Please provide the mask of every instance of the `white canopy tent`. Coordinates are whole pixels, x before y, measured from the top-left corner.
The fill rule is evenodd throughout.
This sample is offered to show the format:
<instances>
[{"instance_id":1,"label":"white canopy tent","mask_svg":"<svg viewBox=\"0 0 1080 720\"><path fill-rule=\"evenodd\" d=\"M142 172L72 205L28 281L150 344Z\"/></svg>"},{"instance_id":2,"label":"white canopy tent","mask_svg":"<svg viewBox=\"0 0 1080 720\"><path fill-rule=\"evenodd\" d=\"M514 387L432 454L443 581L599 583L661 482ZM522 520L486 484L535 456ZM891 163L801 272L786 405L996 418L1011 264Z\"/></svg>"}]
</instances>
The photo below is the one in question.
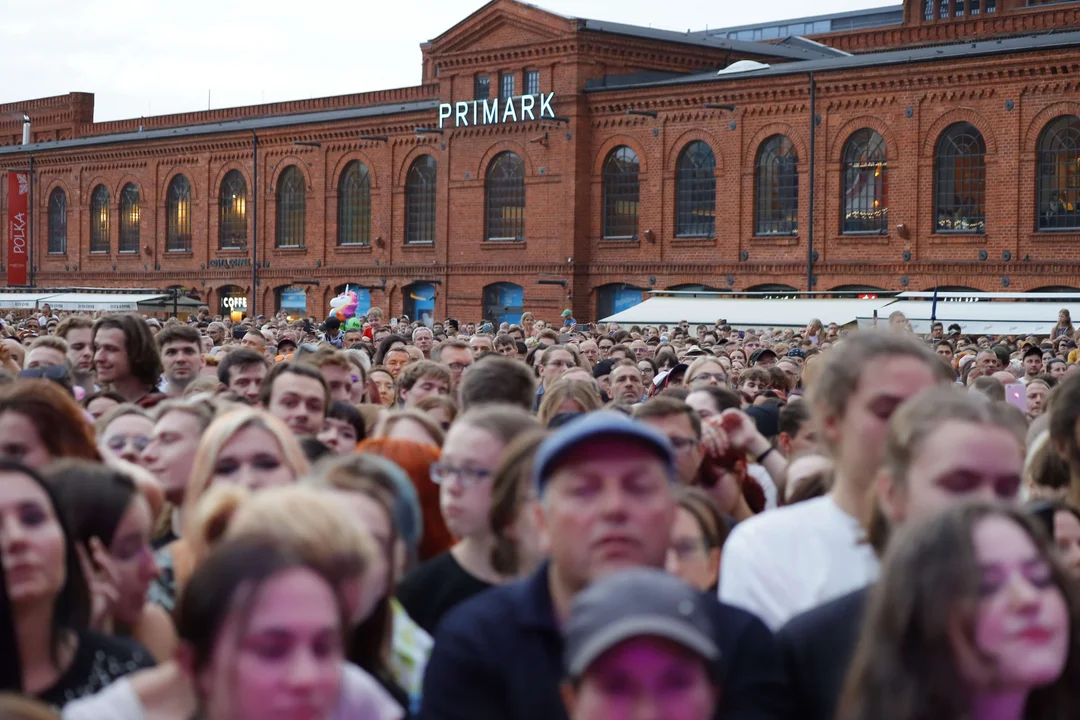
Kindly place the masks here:
<instances>
[{"instance_id":1,"label":"white canopy tent","mask_svg":"<svg viewBox=\"0 0 1080 720\"><path fill-rule=\"evenodd\" d=\"M138 311L141 303L159 302L169 296L163 293L144 294L124 293L88 293L74 292L54 295L45 299L54 310L81 311L109 311L113 312Z\"/></svg>"},{"instance_id":2,"label":"white canopy tent","mask_svg":"<svg viewBox=\"0 0 1080 720\"><path fill-rule=\"evenodd\" d=\"M706 324L711 325L722 319L734 328L769 327L803 327L816 318L826 324L834 322L842 326L853 322L864 313L871 317L875 309L882 314L882 309L894 302L892 298L876 299L764 299L720 297L652 297L634 306L602 319L601 322L614 322L622 324L675 324L685 319L692 325Z\"/></svg>"},{"instance_id":3,"label":"white canopy tent","mask_svg":"<svg viewBox=\"0 0 1080 720\"><path fill-rule=\"evenodd\" d=\"M899 300L888 306L887 311L879 313L879 323L885 323L888 313L898 310L904 313L916 333L930 333L931 313L946 326L957 322L965 335L987 334L994 335L1048 335L1056 322L1058 311L1066 307L1074 318L1080 317L1080 300L1067 300L1060 303L1036 302L967 302L939 299L934 313L934 303L929 300ZM859 312L858 317L859 327L869 327L873 325L872 313Z\"/></svg>"},{"instance_id":4,"label":"white canopy tent","mask_svg":"<svg viewBox=\"0 0 1080 720\"><path fill-rule=\"evenodd\" d=\"M0 295L0 309L35 309L39 307L41 302L46 302L48 298L52 297L57 293L51 292L46 293L38 292L2 292Z\"/></svg>"}]
</instances>

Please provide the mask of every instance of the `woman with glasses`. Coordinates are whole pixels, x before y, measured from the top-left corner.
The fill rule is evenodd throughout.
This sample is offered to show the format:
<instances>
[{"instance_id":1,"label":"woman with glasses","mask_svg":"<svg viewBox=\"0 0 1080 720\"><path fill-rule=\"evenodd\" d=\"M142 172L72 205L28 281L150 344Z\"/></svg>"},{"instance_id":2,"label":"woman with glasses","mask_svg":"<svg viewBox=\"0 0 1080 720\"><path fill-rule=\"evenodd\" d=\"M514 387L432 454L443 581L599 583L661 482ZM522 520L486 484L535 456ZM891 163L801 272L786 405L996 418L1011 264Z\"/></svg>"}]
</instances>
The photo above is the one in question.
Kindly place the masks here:
<instances>
[{"instance_id":1,"label":"woman with glasses","mask_svg":"<svg viewBox=\"0 0 1080 720\"><path fill-rule=\"evenodd\" d=\"M408 614L426 631L433 633L443 615L459 603L493 586L513 579L496 571L492 565L492 550L496 541L488 518L492 502L492 477L506 447L516 437L539 426L535 417L520 408L501 405L486 405L466 412L452 425L444 443L440 460L431 469L431 478L440 487L440 510L447 527L458 542L451 549L422 564L405 577L398 590L398 597Z\"/></svg>"},{"instance_id":2,"label":"woman with glasses","mask_svg":"<svg viewBox=\"0 0 1080 720\"><path fill-rule=\"evenodd\" d=\"M130 463L139 464L142 453L149 443L154 430L154 421L146 411L133 404L123 404L110 411L95 423L99 447L103 453L108 452Z\"/></svg>"},{"instance_id":3,"label":"woman with glasses","mask_svg":"<svg viewBox=\"0 0 1080 720\"><path fill-rule=\"evenodd\" d=\"M709 386L724 388L728 388L728 373L717 358L708 356L702 356L693 361L687 370L684 381L687 387L693 390Z\"/></svg>"},{"instance_id":4,"label":"woman with glasses","mask_svg":"<svg viewBox=\"0 0 1080 720\"><path fill-rule=\"evenodd\" d=\"M698 589L715 594L718 581L722 547L730 529L717 502L702 489L694 487L679 487L676 492L677 508L666 564L667 570Z\"/></svg>"}]
</instances>

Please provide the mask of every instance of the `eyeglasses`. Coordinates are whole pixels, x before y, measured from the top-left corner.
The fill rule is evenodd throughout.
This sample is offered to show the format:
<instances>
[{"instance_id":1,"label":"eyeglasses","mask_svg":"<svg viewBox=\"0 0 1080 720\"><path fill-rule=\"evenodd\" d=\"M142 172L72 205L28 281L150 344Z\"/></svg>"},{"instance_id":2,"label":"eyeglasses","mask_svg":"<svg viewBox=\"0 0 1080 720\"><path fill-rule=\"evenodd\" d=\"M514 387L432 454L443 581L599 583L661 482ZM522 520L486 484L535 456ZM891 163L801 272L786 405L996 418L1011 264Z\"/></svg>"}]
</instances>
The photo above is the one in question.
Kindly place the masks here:
<instances>
[{"instance_id":1,"label":"eyeglasses","mask_svg":"<svg viewBox=\"0 0 1080 720\"><path fill-rule=\"evenodd\" d=\"M443 462L435 462L430 467L430 475L434 483L442 485L456 476L463 487L467 488L475 486L490 478L492 473L488 470L453 466Z\"/></svg>"},{"instance_id":2,"label":"eyeglasses","mask_svg":"<svg viewBox=\"0 0 1080 720\"><path fill-rule=\"evenodd\" d=\"M668 438L677 454L682 454L690 451L698 447L700 443L698 439L675 436L669 436Z\"/></svg>"},{"instance_id":3,"label":"eyeglasses","mask_svg":"<svg viewBox=\"0 0 1080 720\"><path fill-rule=\"evenodd\" d=\"M722 373L697 373L689 382L691 385L708 383L710 381L714 381L722 385L726 384L728 380L727 375Z\"/></svg>"},{"instance_id":4,"label":"eyeglasses","mask_svg":"<svg viewBox=\"0 0 1080 720\"><path fill-rule=\"evenodd\" d=\"M701 551L706 551L711 548L710 543L704 539L698 539L682 538L671 543L670 549L680 561L684 561L697 553Z\"/></svg>"},{"instance_id":5,"label":"eyeglasses","mask_svg":"<svg viewBox=\"0 0 1080 720\"><path fill-rule=\"evenodd\" d=\"M106 444L109 449L115 452L120 452L129 444L138 452L142 452L148 445L150 441L149 437L145 435L116 435L109 438Z\"/></svg>"},{"instance_id":6,"label":"eyeglasses","mask_svg":"<svg viewBox=\"0 0 1080 720\"><path fill-rule=\"evenodd\" d=\"M471 366L469 364L455 363L450 363L449 368L454 372L463 372Z\"/></svg>"}]
</instances>

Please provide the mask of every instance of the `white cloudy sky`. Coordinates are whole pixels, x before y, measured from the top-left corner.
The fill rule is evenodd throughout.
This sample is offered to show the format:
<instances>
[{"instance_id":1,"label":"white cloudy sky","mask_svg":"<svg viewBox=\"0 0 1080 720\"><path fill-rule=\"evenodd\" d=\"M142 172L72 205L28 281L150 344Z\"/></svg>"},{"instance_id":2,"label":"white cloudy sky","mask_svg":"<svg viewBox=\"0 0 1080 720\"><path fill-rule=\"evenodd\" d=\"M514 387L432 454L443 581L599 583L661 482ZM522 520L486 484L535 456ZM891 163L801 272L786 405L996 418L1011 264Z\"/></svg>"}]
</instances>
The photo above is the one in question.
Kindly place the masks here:
<instances>
[{"instance_id":1,"label":"white cloudy sky","mask_svg":"<svg viewBox=\"0 0 1080 720\"><path fill-rule=\"evenodd\" d=\"M76 91L95 93L97 121L205 109L208 102L215 108L357 92L418 84L421 66L420 42L435 37L486 3L482 0L0 0L0 104ZM757 3L735 0L537 0L536 4L562 14L687 31L896 4L899 0L771 0Z\"/></svg>"}]
</instances>

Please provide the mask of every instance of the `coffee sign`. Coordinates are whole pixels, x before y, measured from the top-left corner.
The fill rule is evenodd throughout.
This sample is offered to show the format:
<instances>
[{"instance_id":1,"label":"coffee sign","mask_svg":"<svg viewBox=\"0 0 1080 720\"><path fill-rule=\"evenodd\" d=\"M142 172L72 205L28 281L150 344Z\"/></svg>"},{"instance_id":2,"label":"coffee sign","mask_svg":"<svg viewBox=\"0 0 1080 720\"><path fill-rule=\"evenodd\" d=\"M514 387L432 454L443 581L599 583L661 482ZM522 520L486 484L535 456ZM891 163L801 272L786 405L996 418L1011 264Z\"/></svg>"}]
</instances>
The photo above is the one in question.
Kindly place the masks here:
<instances>
[{"instance_id":1,"label":"coffee sign","mask_svg":"<svg viewBox=\"0 0 1080 720\"><path fill-rule=\"evenodd\" d=\"M555 117L553 106L554 92L545 94L529 95L507 98L497 98L467 102L443 103L439 105L439 128L442 129L451 119L454 128L508 123L532 120L551 119Z\"/></svg>"}]
</instances>

